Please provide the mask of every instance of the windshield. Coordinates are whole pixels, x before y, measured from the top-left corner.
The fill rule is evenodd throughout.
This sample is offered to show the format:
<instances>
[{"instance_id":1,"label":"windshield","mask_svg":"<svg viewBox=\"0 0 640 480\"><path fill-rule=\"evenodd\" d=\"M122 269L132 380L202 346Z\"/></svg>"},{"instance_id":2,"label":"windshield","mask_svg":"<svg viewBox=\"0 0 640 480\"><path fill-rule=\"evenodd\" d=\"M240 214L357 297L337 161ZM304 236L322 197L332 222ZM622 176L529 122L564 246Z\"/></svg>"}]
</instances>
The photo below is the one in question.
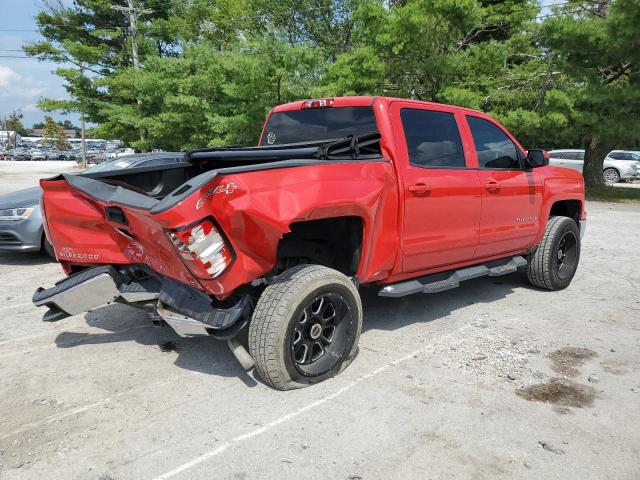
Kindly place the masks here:
<instances>
[{"instance_id":1,"label":"windshield","mask_svg":"<svg viewBox=\"0 0 640 480\"><path fill-rule=\"evenodd\" d=\"M323 108L278 112L272 114L267 123L262 140L260 145L268 145L294 143L346 137L350 135L361 135L378 131L375 120L373 108L369 107L344 107L342 108Z\"/></svg>"}]
</instances>

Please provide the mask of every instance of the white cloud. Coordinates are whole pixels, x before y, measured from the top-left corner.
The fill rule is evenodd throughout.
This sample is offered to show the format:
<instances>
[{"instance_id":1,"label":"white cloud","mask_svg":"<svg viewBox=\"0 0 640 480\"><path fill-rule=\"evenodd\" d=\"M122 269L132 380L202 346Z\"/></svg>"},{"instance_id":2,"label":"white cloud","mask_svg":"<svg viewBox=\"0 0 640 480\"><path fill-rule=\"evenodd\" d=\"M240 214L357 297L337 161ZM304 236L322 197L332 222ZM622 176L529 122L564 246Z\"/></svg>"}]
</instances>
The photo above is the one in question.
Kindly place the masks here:
<instances>
[{"instance_id":1,"label":"white cloud","mask_svg":"<svg viewBox=\"0 0 640 480\"><path fill-rule=\"evenodd\" d=\"M22 79L22 76L9 67L0 65L0 87L3 90L0 90L0 94L2 94L14 84L18 82Z\"/></svg>"},{"instance_id":2,"label":"white cloud","mask_svg":"<svg viewBox=\"0 0 640 480\"><path fill-rule=\"evenodd\" d=\"M28 99L32 100L40 96L45 91L45 87L44 83L29 76L25 76L20 74L10 67L5 65L0 65L0 97L8 97L16 99Z\"/></svg>"}]
</instances>

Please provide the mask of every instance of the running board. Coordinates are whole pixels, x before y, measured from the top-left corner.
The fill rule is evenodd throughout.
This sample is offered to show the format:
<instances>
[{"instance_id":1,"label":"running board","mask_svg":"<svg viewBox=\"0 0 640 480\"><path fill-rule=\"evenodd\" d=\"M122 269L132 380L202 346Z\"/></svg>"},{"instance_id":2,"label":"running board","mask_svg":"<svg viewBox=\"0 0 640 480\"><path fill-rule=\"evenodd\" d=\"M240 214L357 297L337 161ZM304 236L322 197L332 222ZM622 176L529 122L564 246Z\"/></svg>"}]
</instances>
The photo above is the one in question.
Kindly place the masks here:
<instances>
[{"instance_id":1,"label":"running board","mask_svg":"<svg viewBox=\"0 0 640 480\"><path fill-rule=\"evenodd\" d=\"M439 273L422 277L385 286L379 290L379 296L392 297L400 297L416 293L436 293L452 289L458 287L461 281L468 280L484 276L488 276L492 277L504 275L516 272L518 268L527 265L527 260L521 256L516 256L494 261L483 264L457 270Z\"/></svg>"}]
</instances>

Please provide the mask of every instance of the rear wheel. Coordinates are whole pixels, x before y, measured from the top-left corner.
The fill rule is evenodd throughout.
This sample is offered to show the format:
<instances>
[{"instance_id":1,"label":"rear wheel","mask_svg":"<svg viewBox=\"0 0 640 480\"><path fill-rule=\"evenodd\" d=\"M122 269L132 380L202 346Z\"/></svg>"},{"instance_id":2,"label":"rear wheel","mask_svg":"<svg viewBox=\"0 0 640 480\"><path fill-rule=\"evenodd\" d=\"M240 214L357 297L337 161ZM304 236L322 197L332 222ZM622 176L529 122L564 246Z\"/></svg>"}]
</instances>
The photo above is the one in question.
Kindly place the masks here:
<instances>
[{"instance_id":1,"label":"rear wheel","mask_svg":"<svg viewBox=\"0 0 640 480\"><path fill-rule=\"evenodd\" d=\"M249 347L252 356L255 360L257 372L264 381L274 388L281 390L300 388L319 382L336 375L350 363L357 354L357 345L362 323L362 308L359 294L353 284L344 274L326 267L314 265L302 265L287 270L265 289L257 303L249 328Z\"/></svg>"},{"instance_id":2,"label":"rear wheel","mask_svg":"<svg viewBox=\"0 0 640 480\"><path fill-rule=\"evenodd\" d=\"M535 253L528 258L528 279L534 286L550 290L560 290L566 288L570 283L577 269L580 255L580 233L575 221L567 217L556 216L549 219L542 239Z\"/></svg>"},{"instance_id":3,"label":"rear wheel","mask_svg":"<svg viewBox=\"0 0 640 480\"><path fill-rule=\"evenodd\" d=\"M608 168L604 170L603 174L603 178L606 184L607 183L618 183L620 180L620 175L618 171L616 169L612 168Z\"/></svg>"}]
</instances>

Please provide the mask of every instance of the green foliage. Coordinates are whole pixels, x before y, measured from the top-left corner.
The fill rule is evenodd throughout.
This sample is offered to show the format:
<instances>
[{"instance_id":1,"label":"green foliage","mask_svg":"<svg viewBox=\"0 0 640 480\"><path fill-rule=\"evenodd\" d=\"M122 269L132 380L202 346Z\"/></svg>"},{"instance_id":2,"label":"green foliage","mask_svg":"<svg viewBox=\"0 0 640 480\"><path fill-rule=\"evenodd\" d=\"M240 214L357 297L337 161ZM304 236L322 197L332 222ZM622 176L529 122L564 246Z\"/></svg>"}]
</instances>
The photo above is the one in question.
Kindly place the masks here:
<instances>
[{"instance_id":1,"label":"green foliage","mask_svg":"<svg viewBox=\"0 0 640 480\"><path fill-rule=\"evenodd\" d=\"M199 148L209 146L256 143L265 114L273 105L301 98L342 95L388 95L451 103L485 111L497 117L529 148L587 147L587 182L596 183L597 163L613 147L631 147L640 140L640 35L640 0L573 0L556 5L551 16L540 17L539 1L531 0L205 0L178 1L136 0L136 7L149 9L139 20L140 70L132 68L128 19L108 0L77 0L68 8L51 1L37 19L45 40L27 48L27 53L66 64L55 73L64 78L71 100L41 99L40 107L49 111L82 111L96 126L95 135L122 139L139 150Z\"/></svg>"},{"instance_id":2,"label":"green foliage","mask_svg":"<svg viewBox=\"0 0 640 480\"><path fill-rule=\"evenodd\" d=\"M2 119L3 123L2 125L4 130L13 131L17 132L20 136L26 136L30 134L31 130L26 128L22 122L23 114L19 111L12 111L6 118Z\"/></svg>"},{"instance_id":3,"label":"green foliage","mask_svg":"<svg viewBox=\"0 0 640 480\"><path fill-rule=\"evenodd\" d=\"M50 116L45 116L45 119L43 127L43 143L54 147L59 150L68 150L70 146L64 134L63 127L59 124Z\"/></svg>"}]
</instances>

